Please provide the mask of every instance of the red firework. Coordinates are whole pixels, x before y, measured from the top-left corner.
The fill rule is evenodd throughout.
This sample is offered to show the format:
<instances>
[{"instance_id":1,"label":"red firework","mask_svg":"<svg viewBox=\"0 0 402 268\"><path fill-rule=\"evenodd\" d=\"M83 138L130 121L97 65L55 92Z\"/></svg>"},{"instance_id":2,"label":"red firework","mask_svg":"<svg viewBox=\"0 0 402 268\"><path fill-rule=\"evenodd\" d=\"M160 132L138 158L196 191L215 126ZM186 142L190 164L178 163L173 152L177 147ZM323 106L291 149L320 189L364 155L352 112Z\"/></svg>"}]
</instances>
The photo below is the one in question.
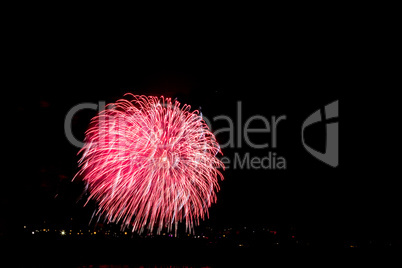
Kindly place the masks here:
<instances>
[{"instance_id":1,"label":"red firework","mask_svg":"<svg viewBox=\"0 0 402 268\"><path fill-rule=\"evenodd\" d=\"M96 214L104 216L107 222L120 223L123 229L129 227L140 233L147 229L151 233L156 227L159 234L165 226L169 232L174 226L177 233L178 223L185 220L187 231L192 232L195 225L199 225L199 220L208 217L208 209L216 200L216 193L219 189L218 176L223 179L222 175L217 169L224 166L216 156L221 151L218 143L198 111L190 112L190 106L186 105L180 107L180 103L169 98L140 96L125 94L131 96L132 100L120 99L115 104L110 104L92 120L90 128L86 132L85 145L80 151L82 157L79 162L81 169L77 175L83 175L83 179L86 183L90 199L96 200L98 204Z\"/></svg>"}]
</instances>

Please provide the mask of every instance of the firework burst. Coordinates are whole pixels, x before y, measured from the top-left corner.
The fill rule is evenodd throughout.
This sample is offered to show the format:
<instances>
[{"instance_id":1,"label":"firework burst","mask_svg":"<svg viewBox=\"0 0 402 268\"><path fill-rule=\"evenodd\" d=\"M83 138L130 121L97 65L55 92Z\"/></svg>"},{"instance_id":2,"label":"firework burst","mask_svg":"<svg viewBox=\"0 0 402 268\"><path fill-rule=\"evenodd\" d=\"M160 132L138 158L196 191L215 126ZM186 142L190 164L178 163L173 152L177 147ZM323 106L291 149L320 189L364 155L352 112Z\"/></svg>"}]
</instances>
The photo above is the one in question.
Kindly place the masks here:
<instances>
[{"instance_id":1,"label":"firework burst","mask_svg":"<svg viewBox=\"0 0 402 268\"><path fill-rule=\"evenodd\" d=\"M79 162L81 169L77 175L81 176L86 184L89 196L88 200L95 200L98 204L96 214L104 217L107 222L120 223L123 229L128 227L140 233L146 229L150 232L160 233L163 228L177 232L178 223L184 220L186 225L186 231L192 232L195 226L208 215L208 209L216 200L216 193L219 189L218 178L224 179L218 168L224 166L216 156L220 151L220 146L197 110L192 112L187 104L182 106L176 101L172 102L171 98L141 96L126 94L130 99L120 99L116 103L110 104L92 120L86 135L84 147L80 151L82 157Z\"/></svg>"}]
</instances>

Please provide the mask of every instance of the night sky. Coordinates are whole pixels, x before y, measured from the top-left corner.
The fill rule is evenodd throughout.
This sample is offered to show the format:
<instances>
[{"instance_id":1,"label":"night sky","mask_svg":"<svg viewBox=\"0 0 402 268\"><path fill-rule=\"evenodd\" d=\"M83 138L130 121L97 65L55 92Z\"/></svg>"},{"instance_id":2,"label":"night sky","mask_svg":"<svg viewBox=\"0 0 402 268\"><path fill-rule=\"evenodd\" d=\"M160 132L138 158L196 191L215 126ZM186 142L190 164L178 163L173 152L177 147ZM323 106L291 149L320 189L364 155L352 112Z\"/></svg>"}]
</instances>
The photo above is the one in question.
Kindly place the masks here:
<instances>
[{"instance_id":1,"label":"night sky","mask_svg":"<svg viewBox=\"0 0 402 268\"><path fill-rule=\"evenodd\" d=\"M64 117L74 105L84 102L98 103L98 101L114 102L128 92L139 94L173 97L195 109L201 108L203 115L210 119L217 115L225 114L236 120L236 106L238 101L242 102L243 122L252 115L259 114L268 117L286 115L287 119L279 124L277 149L253 149L246 145L241 148L224 148L222 154L231 158L237 153L263 157L269 150L286 159L287 170L225 170L217 203L210 208L210 219L202 223L220 227L238 225L262 225L295 226L302 235L312 240L351 239L400 238L400 197L398 184L399 176L391 172L398 159L376 151L391 145L393 132L387 131L391 118L381 116L379 112L392 112L393 105L381 102L378 95L386 95L382 76L368 72L370 61L365 57L364 49L349 44L328 39L310 43L308 38L269 45L261 40L218 43L211 41L188 40L180 46L161 45L166 39L162 39L150 45L124 45L124 51L117 48L107 54L101 47L71 43L60 46L42 47L27 53L23 67L24 71L12 89L17 93L12 108L15 120L8 134L20 142L12 155L16 168L7 178L7 187L3 188L2 206L7 208L1 219L2 232L28 224L39 224L43 221L61 224L72 217L83 224L88 223L95 205L91 203L85 208L84 184L78 180L70 182L77 171L78 149L69 143L64 134ZM303 147L301 141L301 125L310 114L335 100L339 100L339 121L340 151L339 167L333 168L312 157ZM73 132L81 141L95 111L85 110L76 114L73 120ZM312 147L324 150L325 125L317 125L306 133L308 142ZM271 142L270 133L259 133L252 137L255 142ZM223 122L212 122L212 129L228 126ZM226 142L228 137L218 134L218 142Z\"/></svg>"}]
</instances>

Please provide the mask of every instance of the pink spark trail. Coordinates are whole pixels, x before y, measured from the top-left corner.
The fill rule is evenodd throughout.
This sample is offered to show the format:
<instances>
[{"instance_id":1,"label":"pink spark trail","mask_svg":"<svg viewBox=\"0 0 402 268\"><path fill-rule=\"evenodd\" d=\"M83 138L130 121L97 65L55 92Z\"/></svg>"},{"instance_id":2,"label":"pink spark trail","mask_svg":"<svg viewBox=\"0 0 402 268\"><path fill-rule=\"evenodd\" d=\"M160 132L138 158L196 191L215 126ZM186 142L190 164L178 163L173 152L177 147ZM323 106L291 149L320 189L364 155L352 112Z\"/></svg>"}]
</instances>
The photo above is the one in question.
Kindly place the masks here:
<instances>
[{"instance_id":1,"label":"pink spark trail","mask_svg":"<svg viewBox=\"0 0 402 268\"><path fill-rule=\"evenodd\" d=\"M92 199L98 202L96 214L105 218L107 222L121 223L122 229L129 228L140 233L146 229L151 233L155 228L158 234L164 227L170 232L174 227L176 233L179 222L185 221L186 231L192 232L200 219L204 220L212 203L216 202L216 192L219 191L218 178L224 179L218 168L224 168L223 163L215 156L221 152L218 143L198 111L191 112L189 105L180 106L180 102L162 97L151 97L126 94L129 100L121 99L109 105L93 119L86 133L85 145L80 151L82 157L79 162L81 169L77 174L83 177L89 193L88 201Z\"/></svg>"}]
</instances>

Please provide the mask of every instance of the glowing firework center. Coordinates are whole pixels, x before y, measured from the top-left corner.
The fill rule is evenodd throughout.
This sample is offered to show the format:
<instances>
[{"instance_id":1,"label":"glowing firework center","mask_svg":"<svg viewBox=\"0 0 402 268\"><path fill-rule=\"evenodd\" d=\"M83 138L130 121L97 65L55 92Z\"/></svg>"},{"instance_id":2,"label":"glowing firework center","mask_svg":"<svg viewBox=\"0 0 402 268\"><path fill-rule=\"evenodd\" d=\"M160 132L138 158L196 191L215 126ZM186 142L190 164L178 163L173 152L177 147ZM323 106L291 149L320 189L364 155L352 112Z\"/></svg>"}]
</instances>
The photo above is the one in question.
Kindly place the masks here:
<instances>
[{"instance_id":1,"label":"glowing firework center","mask_svg":"<svg viewBox=\"0 0 402 268\"><path fill-rule=\"evenodd\" d=\"M179 102L172 103L171 98L138 96L126 94L131 100L123 99L109 105L99 115L93 118L90 127L86 133L85 144L81 150L82 156L80 163L81 171L77 174L86 182L89 194L88 200L94 200L98 203L97 218L102 216L108 222L121 223L122 229L129 228L140 233L147 229L150 233L156 228L158 234L164 228L177 230L179 222L185 221L186 228L190 233L208 214L208 209L216 200L216 193L219 189L218 178L224 179L219 169L225 167L217 157L220 147L204 120L197 111L190 112L190 106L186 105L180 106Z\"/></svg>"}]
</instances>

